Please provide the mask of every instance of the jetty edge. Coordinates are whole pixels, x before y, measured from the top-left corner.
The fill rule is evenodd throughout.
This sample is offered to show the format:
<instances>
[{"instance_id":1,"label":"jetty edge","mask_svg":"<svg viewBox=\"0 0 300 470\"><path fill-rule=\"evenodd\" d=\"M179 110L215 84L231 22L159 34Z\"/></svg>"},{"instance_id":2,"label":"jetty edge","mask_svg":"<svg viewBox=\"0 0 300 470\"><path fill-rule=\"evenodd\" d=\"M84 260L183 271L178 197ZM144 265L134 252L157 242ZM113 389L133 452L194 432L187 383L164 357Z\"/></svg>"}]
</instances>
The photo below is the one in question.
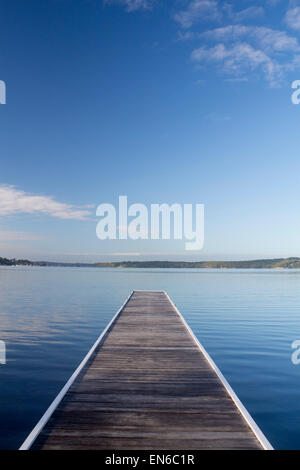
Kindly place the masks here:
<instances>
[{"instance_id":1,"label":"jetty edge","mask_svg":"<svg viewBox=\"0 0 300 470\"><path fill-rule=\"evenodd\" d=\"M198 340L173 302L165 291L142 291L134 290L128 297L22 445L19 450L40 449L105 449L132 450L237 449L269 450L273 448L207 352Z\"/></svg>"},{"instance_id":2,"label":"jetty edge","mask_svg":"<svg viewBox=\"0 0 300 470\"><path fill-rule=\"evenodd\" d=\"M29 450L39 434L47 423L62 400L81 372L96 349L103 341L108 332L109 332L115 321L133 294L134 291L132 291L115 315L105 328L87 354L71 376L44 414L33 429L18 450Z\"/></svg>"}]
</instances>

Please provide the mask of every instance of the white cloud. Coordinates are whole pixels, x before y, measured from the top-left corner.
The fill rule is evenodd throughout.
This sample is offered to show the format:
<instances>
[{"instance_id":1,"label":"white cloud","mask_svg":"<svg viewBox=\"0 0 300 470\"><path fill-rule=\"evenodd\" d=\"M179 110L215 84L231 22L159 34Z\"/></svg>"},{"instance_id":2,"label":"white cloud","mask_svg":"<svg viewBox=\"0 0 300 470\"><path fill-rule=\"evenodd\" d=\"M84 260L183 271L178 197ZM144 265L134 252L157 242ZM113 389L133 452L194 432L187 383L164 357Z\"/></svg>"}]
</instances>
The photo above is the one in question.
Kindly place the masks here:
<instances>
[{"instance_id":1,"label":"white cloud","mask_svg":"<svg viewBox=\"0 0 300 470\"><path fill-rule=\"evenodd\" d=\"M257 26L247 26L240 24L236 25L230 25L207 31L198 36L199 39L217 42L216 46L212 47L206 45L192 51L192 59L197 62L209 62L215 61L222 65L224 71L236 77L244 77L254 71L261 70L266 78L272 86L278 86L284 78L285 73L294 70L298 66L299 60L300 46L297 38L290 36L285 32L265 27Z\"/></svg>"},{"instance_id":2,"label":"white cloud","mask_svg":"<svg viewBox=\"0 0 300 470\"><path fill-rule=\"evenodd\" d=\"M202 20L216 20L219 18L218 5L216 0L193 0L188 6L185 10L182 10L176 13L173 18L177 22L184 28L189 28L194 24Z\"/></svg>"},{"instance_id":3,"label":"white cloud","mask_svg":"<svg viewBox=\"0 0 300 470\"><path fill-rule=\"evenodd\" d=\"M126 10L126 11L131 12L139 10L144 10L151 9L153 1L154 0L104 0L105 5L106 4L110 4L115 3L125 6Z\"/></svg>"},{"instance_id":4,"label":"white cloud","mask_svg":"<svg viewBox=\"0 0 300 470\"><path fill-rule=\"evenodd\" d=\"M202 45L192 52L192 59L197 63L214 62L218 63L225 72L232 75L232 80L246 80L250 77L252 72L260 71L271 86L281 85L287 73L299 69L300 57L300 45L297 38L285 31L271 28L269 23L265 26L249 25L250 20L263 18L268 8L278 5L283 0L265 0L263 6L244 1L244 8L238 10L242 2L222 2L218 0L185 0L186 7L173 14L173 19L179 24L178 41L201 41ZM300 6L295 6L295 2L290 1L288 10L285 16L285 22L291 29L300 30ZM150 8L153 3L159 0L103 0L107 3L117 3L125 5L128 11ZM195 27L198 23L207 21L214 22L215 28L204 32ZM221 19L224 26L217 27ZM208 43L214 41L214 46Z\"/></svg>"},{"instance_id":5,"label":"white cloud","mask_svg":"<svg viewBox=\"0 0 300 470\"><path fill-rule=\"evenodd\" d=\"M300 46L297 38L289 36L286 32L264 27L259 27L240 25L229 25L229 26L218 28L205 32L202 36L207 39L229 41L239 40L240 38L247 37L248 42L250 39L265 51L300 51Z\"/></svg>"},{"instance_id":6,"label":"white cloud","mask_svg":"<svg viewBox=\"0 0 300 470\"><path fill-rule=\"evenodd\" d=\"M290 8L287 12L285 16L285 21L286 23L291 29L300 30L300 7L293 7L295 8Z\"/></svg>"},{"instance_id":7,"label":"white cloud","mask_svg":"<svg viewBox=\"0 0 300 470\"><path fill-rule=\"evenodd\" d=\"M245 21L246 20L258 18L264 16L264 8L260 6L260 7L253 6L248 8L247 8L237 12L232 13L232 17L234 21L239 22Z\"/></svg>"},{"instance_id":8,"label":"white cloud","mask_svg":"<svg viewBox=\"0 0 300 470\"><path fill-rule=\"evenodd\" d=\"M191 56L192 60L198 63L203 62L216 62L221 64L224 71L238 76L250 72L261 69L272 86L276 86L281 78L282 74L282 67L261 50L253 48L252 46L246 43L238 43L228 47L224 43L220 43L213 47L201 47L193 51Z\"/></svg>"},{"instance_id":9,"label":"white cloud","mask_svg":"<svg viewBox=\"0 0 300 470\"><path fill-rule=\"evenodd\" d=\"M287 32L275 30L265 27L256 27L251 30L250 33L255 40L265 49L276 51L297 51L300 49L298 41L295 37L288 36Z\"/></svg>"},{"instance_id":10,"label":"white cloud","mask_svg":"<svg viewBox=\"0 0 300 470\"><path fill-rule=\"evenodd\" d=\"M85 220L90 214L90 212L86 210L76 208L68 204L57 202L52 197L46 196L32 195L23 191L19 190L12 186L4 185L0 185L0 216L6 216L25 213L28 214L44 214L63 219L68 219Z\"/></svg>"},{"instance_id":11,"label":"white cloud","mask_svg":"<svg viewBox=\"0 0 300 470\"><path fill-rule=\"evenodd\" d=\"M223 2L217 2L207 1L207 11L213 13L207 16L208 19L220 19L222 16L224 20L227 17L232 21L237 23L254 19L262 18L265 13L264 7L260 6L251 6L235 12L234 4ZM186 16L190 15L194 12L192 10L193 4L198 2L192 2L187 9L181 13ZM185 27L190 27L196 21L193 21L192 24L189 24ZM198 19L195 13L195 16L196 20Z\"/></svg>"},{"instance_id":12,"label":"white cloud","mask_svg":"<svg viewBox=\"0 0 300 470\"><path fill-rule=\"evenodd\" d=\"M277 4L281 2L281 0L266 0L266 3L272 7L277 5Z\"/></svg>"}]
</instances>

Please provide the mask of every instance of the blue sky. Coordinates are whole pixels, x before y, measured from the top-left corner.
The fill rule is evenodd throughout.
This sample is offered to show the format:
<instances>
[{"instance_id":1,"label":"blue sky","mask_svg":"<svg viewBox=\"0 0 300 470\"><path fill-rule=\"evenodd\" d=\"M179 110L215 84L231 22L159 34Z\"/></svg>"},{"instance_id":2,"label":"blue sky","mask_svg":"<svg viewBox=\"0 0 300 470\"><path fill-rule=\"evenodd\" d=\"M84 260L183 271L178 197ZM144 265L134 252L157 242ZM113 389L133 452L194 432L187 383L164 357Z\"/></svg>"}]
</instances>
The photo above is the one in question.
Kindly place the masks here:
<instances>
[{"instance_id":1,"label":"blue sky","mask_svg":"<svg viewBox=\"0 0 300 470\"><path fill-rule=\"evenodd\" d=\"M172 1L128 0L46 0L2 2L0 22L1 64L0 78L7 85L7 104L0 106L1 159L0 198L0 256L55 260L86 261L132 259L244 259L261 257L300 256L299 177L300 166L299 151L300 107L291 103L291 82L300 78L300 2L283 0L242 0L229 2L213 0ZM205 247L200 253L184 252L184 241L99 241L96 236L96 206L104 202L117 203L118 195L127 195L130 203L205 203Z\"/></svg>"}]
</instances>

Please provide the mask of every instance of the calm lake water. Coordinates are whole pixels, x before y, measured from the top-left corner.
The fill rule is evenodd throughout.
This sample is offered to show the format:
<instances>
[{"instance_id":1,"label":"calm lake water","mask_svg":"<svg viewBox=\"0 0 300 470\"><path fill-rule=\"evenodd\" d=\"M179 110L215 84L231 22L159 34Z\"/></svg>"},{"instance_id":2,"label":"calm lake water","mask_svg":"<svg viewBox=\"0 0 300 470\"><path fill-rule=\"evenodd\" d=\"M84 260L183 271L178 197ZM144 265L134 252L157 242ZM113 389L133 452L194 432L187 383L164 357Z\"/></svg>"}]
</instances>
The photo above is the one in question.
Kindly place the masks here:
<instances>
[{"instance_id":1,"label":"calm lake water","mask_svg":"<svg viewBox=\"0 0 300 470\"><path fill-rule=\"evenodd\" d=\"M300 339L300 271L258 270L207 270L145 269L131 270L80 268L15 268L0 268L0 339L7 343L7 364L0 366L0 449L16 449L21 444L125 299L132 289L167 290L198 338L208 351L239 397L274 447L278 449L300 449L300 367L291 363L291 343L296 339Z\"/></svg>"}]
</instances>

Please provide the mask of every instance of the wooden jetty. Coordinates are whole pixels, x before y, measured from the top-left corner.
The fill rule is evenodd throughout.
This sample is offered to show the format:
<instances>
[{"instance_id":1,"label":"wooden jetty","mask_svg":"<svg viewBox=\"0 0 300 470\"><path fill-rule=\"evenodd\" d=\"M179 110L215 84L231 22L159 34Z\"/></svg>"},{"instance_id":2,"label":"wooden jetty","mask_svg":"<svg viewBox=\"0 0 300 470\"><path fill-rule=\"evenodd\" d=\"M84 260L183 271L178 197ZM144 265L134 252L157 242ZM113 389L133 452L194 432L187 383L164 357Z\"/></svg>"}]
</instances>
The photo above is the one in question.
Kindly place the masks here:
<instances>
[{"instance_id":1,"label":"wooden jetty","mask_svg":"<svg viewBox=\"0 0 300 470\"><path fill-rule=\"evenodd\" d=\"M272 449L271 445L248 413L208 354L196 338L165 291L133 291L31 433L20 449L66 450L71 449L139 450L248 449Z\"/></svg>"}]
</instances>

